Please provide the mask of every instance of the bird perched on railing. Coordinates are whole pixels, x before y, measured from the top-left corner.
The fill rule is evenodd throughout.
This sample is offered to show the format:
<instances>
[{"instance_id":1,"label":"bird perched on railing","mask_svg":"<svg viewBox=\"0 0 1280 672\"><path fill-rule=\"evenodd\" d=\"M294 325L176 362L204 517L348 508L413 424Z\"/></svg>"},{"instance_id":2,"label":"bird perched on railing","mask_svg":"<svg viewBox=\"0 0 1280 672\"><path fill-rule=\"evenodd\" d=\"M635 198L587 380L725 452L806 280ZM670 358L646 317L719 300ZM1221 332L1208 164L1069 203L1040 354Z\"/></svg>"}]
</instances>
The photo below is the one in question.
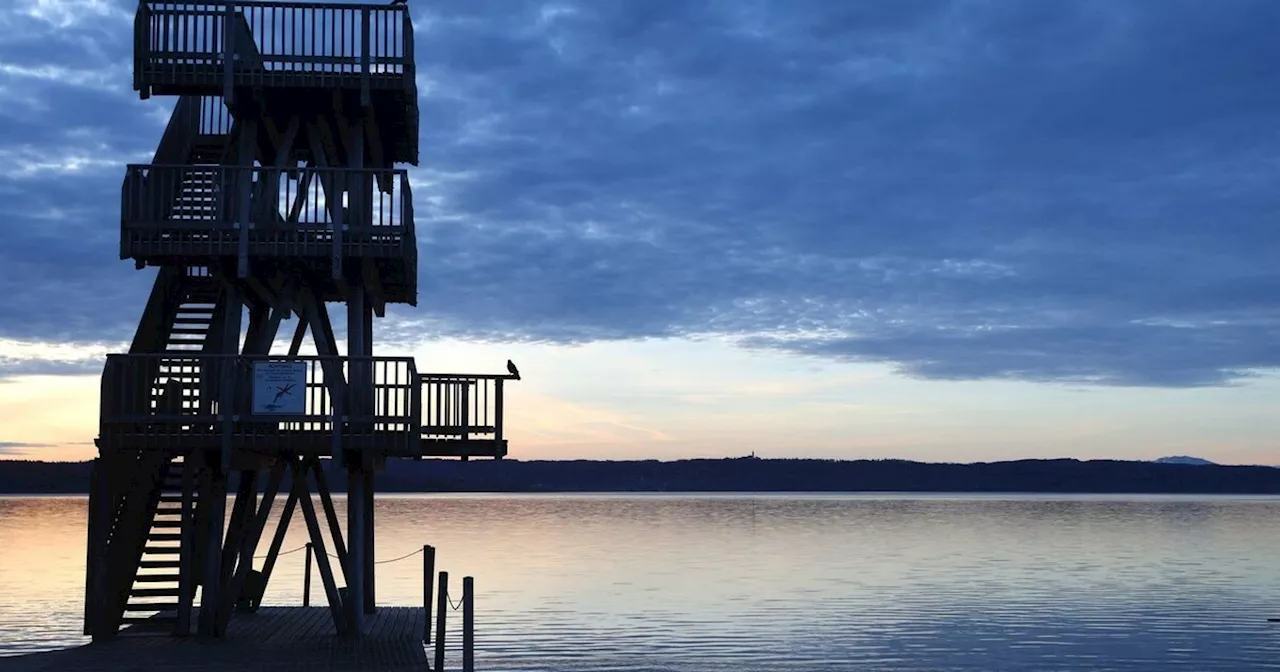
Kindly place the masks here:
<instances>
[{"instance_id":1,"label":"bird perched on railing","mask_svg":"<svg viewBox=\"0 0 1280 672\"><path fill-rule=\"evenodd\" d=\"M515 364L509 359L507 362L507 370L516 380L520 380L520 374Z\"/></svg>"},{"instance_id":2,"label":"bird perched on railing","mask_svg":"<svg viewBox=\"0 0 1280 672\"><path fill-rule=\"evenodd\" d=\"M391 0L390 5L394 6L399 5L407 5L407 0Z\"/></svg>"}]
</instances>

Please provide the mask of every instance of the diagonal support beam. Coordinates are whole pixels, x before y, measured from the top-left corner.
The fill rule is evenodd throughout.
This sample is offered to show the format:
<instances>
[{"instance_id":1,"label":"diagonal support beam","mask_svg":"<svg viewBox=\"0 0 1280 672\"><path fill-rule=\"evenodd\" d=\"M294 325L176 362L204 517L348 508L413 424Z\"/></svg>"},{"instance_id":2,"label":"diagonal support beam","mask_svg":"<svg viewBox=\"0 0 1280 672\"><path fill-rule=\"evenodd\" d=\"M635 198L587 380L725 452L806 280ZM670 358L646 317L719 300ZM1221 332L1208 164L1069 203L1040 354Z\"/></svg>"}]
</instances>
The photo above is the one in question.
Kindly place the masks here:
<instances>
[{"instance_id":1,"label":"diagonal support beam","mask_svg":"<svg viewBox=\"0 0 1280 672\"><path fill-rule=\"evenodd\" d=\"M307 470L300 465L295 465L293 475L294 488L297 494L297 499L301 506L311 542L313 546L315 558L328 601L335 628L339 635L348 633L348 623L344 615L340 596L324 542L322 533L307 484Z\"/></svg>"},{"instance_id":2,"label":"diagonal support beam","mask_svg":"<svg viewBox=\"0 0 1280 672\"><path fill-rule=\"evenodd\" d=\"M347 547L344 541L341 526L332 499L331 493L326 476L318 459L312 459L310 463L316 482L317 489L335 547L335 553L346 576L350 582L347 571L349 555Z\"/></svg>"},{"instance_id":3,"label":"diagonal support beam","mask_svg":"<svg viewBox=\"0 0 1280 672\"><path fill-rule=\"evenodd\" d=\"M253 568L253 555L260 540L286 468L286 463L282 460L277 462L270 472L261 503L244 531L244 537L239 546L239 557L235 571L227 585L223 587L218 617L219 630L218 634L223 634L230 619L235 605L241 598L249 575Z\"/></svg>"},{"instance_id":4,"label":"diagonal support beam","mask_svg":"<svg viewBox=\"0 0 1280 672\"><path fill-rule=\"evenodd\" d=\"M298 490L295 485L291 485L290 489L268 551L264 560L261 576L257 579L257 584L253 586L248 599L251 609L256 609L262 598L287 534L292 517L298 503ZM298 458L289 455L281 457L281 462L289 471L291 478L296 479L298 471Z\"/></svg>"}]
</instances>

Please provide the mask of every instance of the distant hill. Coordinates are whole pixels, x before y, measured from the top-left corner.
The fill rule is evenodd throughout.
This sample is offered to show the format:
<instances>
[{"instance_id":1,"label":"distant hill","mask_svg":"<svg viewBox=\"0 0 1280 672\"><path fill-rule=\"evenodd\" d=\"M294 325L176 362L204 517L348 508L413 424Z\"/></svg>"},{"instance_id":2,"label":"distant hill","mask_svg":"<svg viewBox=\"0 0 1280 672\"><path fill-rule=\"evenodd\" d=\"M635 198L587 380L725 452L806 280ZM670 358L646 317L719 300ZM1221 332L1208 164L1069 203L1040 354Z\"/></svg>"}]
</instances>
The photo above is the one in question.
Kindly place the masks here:
<instances>
[{"instance_id":1,"label":"distant hill","mask_svg":"<svg viewBox=\"0 0 1280 672\"><path fill-rule=\"evenodd\" d=\"M1189 456L1166 456L1154 461L1164 464L1174 464L1204 466L1216 466L1216 463L1202 458Z\"/></svg>"},{"instance_id":2,"label":"distant hill","mask_svg":"<svg viewBox=\"0 0 1280 672\"><path fill-rule=\"evenodd\" d=\"M1004 492L1091 493L1280 494L1280 469L1256 466L1201 465L1195 468L1157 462L1057 459L964 464L921 463L902 460L838 460L737 458L667 461L525 461L515 460L462 462L453 460L394 461L377 478L378 490L386 492ZM0 461L0 493L26 494L84 493L88 482L90 464ZM327 468L332 488L345 490L345 471Z\"/></svg>"}]
</instances>

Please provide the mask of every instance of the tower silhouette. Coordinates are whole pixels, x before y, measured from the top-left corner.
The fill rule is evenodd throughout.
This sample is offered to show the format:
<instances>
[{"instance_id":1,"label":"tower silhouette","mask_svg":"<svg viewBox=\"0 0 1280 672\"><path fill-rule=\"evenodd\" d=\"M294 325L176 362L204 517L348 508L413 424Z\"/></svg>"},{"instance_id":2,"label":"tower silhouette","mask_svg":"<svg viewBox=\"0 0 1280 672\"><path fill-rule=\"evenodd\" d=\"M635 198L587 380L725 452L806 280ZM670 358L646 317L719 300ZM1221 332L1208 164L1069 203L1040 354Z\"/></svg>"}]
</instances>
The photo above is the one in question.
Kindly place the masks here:
<instances>
[{"instance_id":1,"label":"tower silhouette","mask_svg":"<svg viewBox=\"0 0 1280 672\"><path fill-rule=\"evenodd\" d=\"M412 193L404 165L418 163L418 109L412 20L406 5L244 1L168 2L141 0L134 24L134 86L142 98L176 96L177 102L150 164L128 165L122 189L120 257L158 270L128 353L108 355L101 382L100 427L90 495L85 633L109 638L127 623L161 624L175 633L223 634L234 611L258 609L294 510L303 515L337 632L359 633L364 615L375 610L373 493L376 473L393 458L504 457L503 384L519 374L424 374L411 358L373 356L373 325L390 304L416 305L418 260ZM330 496L328 477L343 468L348 498L345 535ZM346 312L345 352L340 351L328 305L341 304ZM275 347L283 322L298 320L288 347ZM280 495L285 501L275 530L266 524ZM309 334L317 355L300 354ZM232 483L235 496L229 514L226 505Z\"/></svg>"}]
</instances>

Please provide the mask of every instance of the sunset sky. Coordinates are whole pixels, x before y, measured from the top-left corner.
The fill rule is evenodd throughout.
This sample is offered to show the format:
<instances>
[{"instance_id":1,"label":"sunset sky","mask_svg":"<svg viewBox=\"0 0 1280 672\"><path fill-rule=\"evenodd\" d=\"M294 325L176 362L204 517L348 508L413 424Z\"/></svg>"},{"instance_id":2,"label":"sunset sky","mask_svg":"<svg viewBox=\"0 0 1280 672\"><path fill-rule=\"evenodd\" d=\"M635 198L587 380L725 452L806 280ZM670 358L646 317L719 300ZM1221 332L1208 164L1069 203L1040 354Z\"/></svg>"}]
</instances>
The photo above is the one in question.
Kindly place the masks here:
<instances>
[{"instance_id":1,"label":"sunset sky","mask_svg":"<svg viewBox=\"0 0 1280 672\"><path fill-rule=\"evenodd\" d=\"M417 355L419 370L500 372L511 357L525 376L507 396L511 456L518 458L660 458L743 455L976 461L1025 457L1147 458L1186 453L1226 463L1280 464L1280 47L1280 3L1269 0L899 0L876 2L725 0L410 0L415 22L421 115L421 166L411 169L420 248L420 306L395 306L375 328L375 354ZM126 162L149 162L175 99L138 100L130 76L133 3L127 0L5 0L0 12L0 458L81 459L92 456L102 356L127 347L155 272L118 260L120 186Z\"/></svg>"}]
</instances>

